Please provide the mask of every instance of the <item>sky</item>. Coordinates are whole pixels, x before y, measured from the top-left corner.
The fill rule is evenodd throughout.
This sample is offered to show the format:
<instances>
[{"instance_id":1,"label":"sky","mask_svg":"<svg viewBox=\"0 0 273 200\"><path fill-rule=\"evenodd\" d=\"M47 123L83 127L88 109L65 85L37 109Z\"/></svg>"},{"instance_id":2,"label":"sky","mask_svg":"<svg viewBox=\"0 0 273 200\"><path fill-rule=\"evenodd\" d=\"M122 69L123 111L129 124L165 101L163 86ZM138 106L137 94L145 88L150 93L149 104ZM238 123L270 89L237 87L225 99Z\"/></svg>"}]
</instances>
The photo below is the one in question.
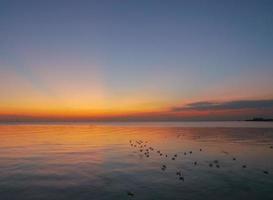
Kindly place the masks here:
<instances>
[{"instance_id":1,"label":"sky","mask_svg":"<svg viewBox=\"0 0 273 200\"><path fill-rule=\"evenodd\" d=\"M273 117L273 0L231 0L227 1L217 0L181 0L177 1L141 0L117 0L113 1L101 0L77 0L72 1L50 0L46 1L38 0L1 0L0 5L0 121L27 120L174 120L228 120L246 119L254 117Z\"/></svg>"}]
</instances>

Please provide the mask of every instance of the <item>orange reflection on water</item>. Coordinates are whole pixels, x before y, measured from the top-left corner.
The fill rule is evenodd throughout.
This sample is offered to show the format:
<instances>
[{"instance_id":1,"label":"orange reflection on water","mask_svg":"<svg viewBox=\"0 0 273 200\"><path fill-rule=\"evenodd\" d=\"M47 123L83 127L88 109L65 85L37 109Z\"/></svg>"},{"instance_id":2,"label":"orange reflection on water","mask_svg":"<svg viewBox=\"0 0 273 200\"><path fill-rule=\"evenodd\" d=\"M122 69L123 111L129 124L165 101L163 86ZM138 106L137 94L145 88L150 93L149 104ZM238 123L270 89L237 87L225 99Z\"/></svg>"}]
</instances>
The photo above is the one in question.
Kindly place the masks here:
<instances>
[{"instance_id":1,"label":"orange reflection on water","mask_svg":"<svg viewBox=\"0 0 273 200\"><path fill-rule=\"evenodd\" d=\"M26 125L0 125L0 145L2 162L16 162L16 159L37 159L37 162L48 163L76 164L84 162L94 164L110 162L115 159L121 159L125 162L129 162L131 158L130 155L140 156L139 148L133 148L129 145L129 141L139 141L137 140L147 141L147 146L142 149L152 147L166 154L170 156L164 159L158 156L155 152L151 152L150 160L158 162L169 162L169 158L175 154L180 154L179 162L185 159L189 161L200 160L205 163L214 158L221 159L229 159L234 156L248 160L264 160L272 153L268 147L273 140L271 132L271 129L246 129L239 128L235 129L229 128L197 128L175 127L156 127L132 126L121 126L109 123L108 125L80 124L48 124ZM194 153L189 157L184 155L185 151L188 154L190 150ZM200 149L204 150L201 153Z\"/></svg>"}]
</instances>

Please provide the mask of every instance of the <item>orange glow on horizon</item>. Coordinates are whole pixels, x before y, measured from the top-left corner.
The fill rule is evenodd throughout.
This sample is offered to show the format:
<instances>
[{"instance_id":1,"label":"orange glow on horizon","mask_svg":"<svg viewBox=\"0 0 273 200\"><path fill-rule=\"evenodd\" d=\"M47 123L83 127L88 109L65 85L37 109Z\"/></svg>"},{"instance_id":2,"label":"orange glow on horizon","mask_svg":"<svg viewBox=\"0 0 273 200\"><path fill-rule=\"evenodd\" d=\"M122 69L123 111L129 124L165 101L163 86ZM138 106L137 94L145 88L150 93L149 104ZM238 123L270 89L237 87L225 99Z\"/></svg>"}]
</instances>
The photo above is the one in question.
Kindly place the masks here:
<instances>
[{"instance_id":1,"label":"orange glow on horizon","mask_svg":"<svg viewBox=\"0 0 273 200\"><path fill-rule=\"evenodd\" d=\"M64 120L68 119L75 120L95 119L102 120L138 119L149 120L174 120L200 118L208 118L213 117L218 118L252 116L267 114L272 114L272 110L243 109L199 110L186 110L175 112L170 109L176 106L184 106L201 100L211 102L217 101L222 102L243 98L235 98L221 95L218 99L211 100L211 96L219 96L223 91L219 93L220 89L210 92L210 95L202 93L198 96L185 98L180 98L174 95L164 95L161 90L153 86L149 86L133 90L119 91L117 88L113 89L111 85L107 85L97 66L90 66L82 64L86 71L78 71L71 65L62 65L58 67L49 69L45 67L38 70L32 69L33 74L30 78L12 70L3 71L0 76L0 93L3 98L0 99L0 120L10 119L14 120L19 119L29 119Z\"/></svg>"}]
</instances>

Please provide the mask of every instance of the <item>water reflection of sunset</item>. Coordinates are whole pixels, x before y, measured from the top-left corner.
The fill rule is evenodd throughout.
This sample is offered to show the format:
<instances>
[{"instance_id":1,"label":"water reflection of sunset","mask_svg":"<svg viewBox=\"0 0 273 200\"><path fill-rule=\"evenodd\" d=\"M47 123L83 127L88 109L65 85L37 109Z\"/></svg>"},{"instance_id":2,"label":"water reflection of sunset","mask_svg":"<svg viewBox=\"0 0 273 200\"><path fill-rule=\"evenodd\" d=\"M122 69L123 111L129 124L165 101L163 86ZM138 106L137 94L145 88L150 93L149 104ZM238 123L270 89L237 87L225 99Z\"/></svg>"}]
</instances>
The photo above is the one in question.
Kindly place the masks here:
<instances>
[{"instance_id":1,"label":"water reflection of sunset","mask_svg":"<svg viewBox=\"0 0 273 200\"><path fill-rule=\"evenodd\" d=\"M206 187L208 192L217 186L220 194L228 187L223 187L226 183L225 177L234 184L245 185L250 178L259 187L264 187L264 183L272 185L272 177L273 163L271 159L273 138L272 133L272 128L227 127L223 128L210 127L204 128L204 124L200 123L200 127L183 127L183 124L157 124L141 123L121 124L113 123L96 123L34 124L0 125L0 188L8 188L26 192L25 185L33 189L23 197L44 196L51 195L59 199L65 199L77 193L77 198L93 197L100 198L113 198L118 199L124 195L127 190L132 190L139 196L144 195L151 190L157 190L156 197L168 194L168 198L187 194L192 195L193 193L186 193L188 187L194 186L195 193ZM22 192L12 193L0 190L1 195L16 196ZM178 169L183 175L183 184L175 175ZM251 194L260 194L260 189L255 188ZM145 146L140 147L142 143L136 144L141 140ZM247 165L246 169L242 169L242 165ZM48 189L53 190L56 192L48 192ZM264 171L269 174L264 176ZM189 126L195 125L189 122ZM79 195L78 190L83 191ZM216 162L220 164L211 164Z\"/></svg>"},{"instance_id":2,"label":"water reflection of sunset","mask_svg":"<svg viewBox=\"0 0 273 200\"><path fill-rule=\"evenodd\" d=\"M9 149L13 150L5 153L6 157L13 158L24 156L29 156L40 155L40 153L57 154L62 154L77 153L87 155L90 150L95 150L89 156L90 159L98 157L97 159L104 159L104 149L108 149L115 148L116 145L125 148L130 140L136 140L141 139L147 141L156 148L169 151L181 151L189 149L196 151L208 145L207 153L211 152L212 154L226 150L234 153L242 151L244 146L252 145L252 143L263 142L265 138L272 140L270 135L267 136L267 132L270 132L270 129L264 129L262 135L255 134L255 130L250 129L250 133L246 131L242 134L243 128L230 132L230 128L203 128L155 127L114 126L108 125L94 125L82 124L75 125L71 124L61 125L35 125L17 125L13 126L7 125L1 125L0 145L2 150ZM264 150L266 155L267 149Z\"/></svg>"}]
</instances>

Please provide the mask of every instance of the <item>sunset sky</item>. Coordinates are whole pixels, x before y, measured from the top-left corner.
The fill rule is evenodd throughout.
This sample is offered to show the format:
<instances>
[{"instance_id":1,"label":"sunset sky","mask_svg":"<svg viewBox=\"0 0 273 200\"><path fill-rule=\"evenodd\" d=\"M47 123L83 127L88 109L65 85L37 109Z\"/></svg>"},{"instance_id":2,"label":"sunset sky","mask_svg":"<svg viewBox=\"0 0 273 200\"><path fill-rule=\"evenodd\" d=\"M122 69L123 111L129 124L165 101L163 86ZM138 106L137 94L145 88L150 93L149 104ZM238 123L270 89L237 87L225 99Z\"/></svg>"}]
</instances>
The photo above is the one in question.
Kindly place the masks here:
<instances>
[{"instance_id":1,"label":"sunset sky","mask_svg":"<svg viewBox=\"0 0 273 200\"><path fill-rule=\"evenodd\" d=\"M45 1L39 0L1 0L0 5L0 121L27 120L213 120L247 119L254 117L273 117L273 1L269 0L246 1L230 0L188 0L172 1L132 0L116 1L99 0L95 1L79 0L70 1L52 0Z\"/></svg>"}]
</instances>

